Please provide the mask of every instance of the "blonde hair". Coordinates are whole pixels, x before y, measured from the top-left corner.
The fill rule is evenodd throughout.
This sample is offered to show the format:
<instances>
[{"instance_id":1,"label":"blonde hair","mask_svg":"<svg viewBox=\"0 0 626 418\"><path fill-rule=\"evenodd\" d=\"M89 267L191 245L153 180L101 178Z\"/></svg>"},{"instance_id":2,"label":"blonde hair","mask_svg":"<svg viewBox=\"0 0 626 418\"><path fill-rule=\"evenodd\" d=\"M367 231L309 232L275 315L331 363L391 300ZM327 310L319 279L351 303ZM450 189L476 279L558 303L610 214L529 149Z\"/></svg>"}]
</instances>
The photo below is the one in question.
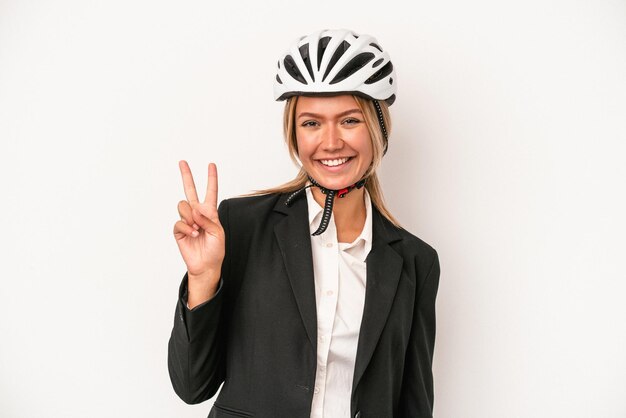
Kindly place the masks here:
<instances>
[{"instance_id":1,"label":"blonde hair","mask_svg":"<svg viewBox=\"0 0 626 418\"><path fill-rule=\"evenodd\" d=\"M372 203L384 217L396 226L400 227L399 223L393 216L385 205L382 189L376 171L382 161L385 141L379 125L377 113L372 101L353 95L356 102L363 115L372 141L373 155L372 163L364 176L367 180L365 186L369 194ZM300 189L305 186L308 181L308 176L298 159L298 153L295 123L295 115L298 96L293 96L286 101L283 117L283 124L284 136L291 159L299 168L299 172L293 180L276 187L254 191L246 196L262 195L277 193L289 193ZM390 135L392 126L388 105L383 101L379 101L387 134Z\"/></svg>"}]
</instances>

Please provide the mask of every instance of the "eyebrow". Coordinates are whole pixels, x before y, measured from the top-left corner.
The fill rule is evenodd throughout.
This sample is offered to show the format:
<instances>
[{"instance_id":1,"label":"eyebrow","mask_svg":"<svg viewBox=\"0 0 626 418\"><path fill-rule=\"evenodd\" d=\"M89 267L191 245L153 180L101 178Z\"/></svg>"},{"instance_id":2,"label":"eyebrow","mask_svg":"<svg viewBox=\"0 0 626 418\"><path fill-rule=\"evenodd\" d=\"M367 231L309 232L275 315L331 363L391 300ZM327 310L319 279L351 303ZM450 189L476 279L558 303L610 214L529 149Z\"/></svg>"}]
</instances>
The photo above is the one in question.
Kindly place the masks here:
<instances>
[{"instance_id":1,"label":"eyebrow","mask_svg":"<svg viewBox=\"0 0 626 418\"><path fill-rule=\"evenodd\" d=\"M303 112L298 115L298 118L305 117L322 118L322 115L317 114L308 112ZM340 113L336 115L336 117L340 117L345 116L349 114L356 113L361 113L360 109L351 109Z\"/></svg>"}]
</instances>

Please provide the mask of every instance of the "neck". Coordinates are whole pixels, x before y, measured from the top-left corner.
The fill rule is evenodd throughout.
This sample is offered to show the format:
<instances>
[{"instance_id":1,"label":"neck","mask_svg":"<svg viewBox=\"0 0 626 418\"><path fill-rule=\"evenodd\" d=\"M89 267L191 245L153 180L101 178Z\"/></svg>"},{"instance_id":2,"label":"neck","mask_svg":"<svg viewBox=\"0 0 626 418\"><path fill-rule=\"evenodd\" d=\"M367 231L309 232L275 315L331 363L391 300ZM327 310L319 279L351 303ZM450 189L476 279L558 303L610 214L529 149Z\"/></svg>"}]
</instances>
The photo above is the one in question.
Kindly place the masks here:
<instances>
[{"instance_id":1,"label":"neck","mask_svg":"<svg viewBox=\"0 0 626 418\"><path fill-rule=\"evenodd\" d=\"M335 198L333 208L333 216L337 230L338 242L351 242L359 236L364 226L366 217L366 212L364 194L365 187L358 189L353 189L342 198ZM314 198L319 205L324 207L326 196L316 187L312 187L311 190Z\"/></svg>"}]
</instances>

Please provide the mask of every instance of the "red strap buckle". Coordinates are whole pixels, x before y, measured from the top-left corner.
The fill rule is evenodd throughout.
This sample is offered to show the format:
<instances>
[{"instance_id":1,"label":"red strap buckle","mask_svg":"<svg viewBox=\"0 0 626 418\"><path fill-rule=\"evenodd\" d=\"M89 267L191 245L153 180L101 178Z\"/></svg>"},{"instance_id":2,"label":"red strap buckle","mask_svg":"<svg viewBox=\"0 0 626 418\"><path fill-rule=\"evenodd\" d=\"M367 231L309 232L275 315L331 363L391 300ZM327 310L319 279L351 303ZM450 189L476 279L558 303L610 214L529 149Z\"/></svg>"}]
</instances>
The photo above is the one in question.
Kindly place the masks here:
<instances>
[{"instance_id":1,"label":"red strap buckle","mask_svg":"<svg viewBox=\"0 0 626 418\"><path fill-rule=\"evenodd\" d=\"M345 188L338 191L337 194L339 198L343 198L349 191L349 188Z\"/></svg>"}]
</instances>

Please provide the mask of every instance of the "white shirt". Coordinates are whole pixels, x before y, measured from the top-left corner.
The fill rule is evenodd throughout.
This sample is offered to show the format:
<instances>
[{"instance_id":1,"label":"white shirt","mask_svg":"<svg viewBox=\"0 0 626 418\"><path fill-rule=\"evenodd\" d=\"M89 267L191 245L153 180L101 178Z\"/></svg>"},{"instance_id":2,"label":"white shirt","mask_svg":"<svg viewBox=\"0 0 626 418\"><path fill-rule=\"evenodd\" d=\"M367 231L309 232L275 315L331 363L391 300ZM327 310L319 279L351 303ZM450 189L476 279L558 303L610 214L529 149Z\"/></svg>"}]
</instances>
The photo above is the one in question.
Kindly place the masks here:
<instances>
[{"instance_id":1,"label":"white shirt","mask_svg":"<svg viewBox=\"0 0 626 418\"><path fill-rule=\"evenodd\" d=\"M365 189L366 220L360 235L351 243L338 243L336 227L333 215L325 232L317 236L311 236L317 311L317 359L316 378L310 418L350 418L351 395L356 355L365 298L366 282L366 258L371 249L372 241L372 212L369 194ZM311 190L307 187L306 192L311 233L318 229L323 209L314 199Z\"/></svg>"}]
</instances>

